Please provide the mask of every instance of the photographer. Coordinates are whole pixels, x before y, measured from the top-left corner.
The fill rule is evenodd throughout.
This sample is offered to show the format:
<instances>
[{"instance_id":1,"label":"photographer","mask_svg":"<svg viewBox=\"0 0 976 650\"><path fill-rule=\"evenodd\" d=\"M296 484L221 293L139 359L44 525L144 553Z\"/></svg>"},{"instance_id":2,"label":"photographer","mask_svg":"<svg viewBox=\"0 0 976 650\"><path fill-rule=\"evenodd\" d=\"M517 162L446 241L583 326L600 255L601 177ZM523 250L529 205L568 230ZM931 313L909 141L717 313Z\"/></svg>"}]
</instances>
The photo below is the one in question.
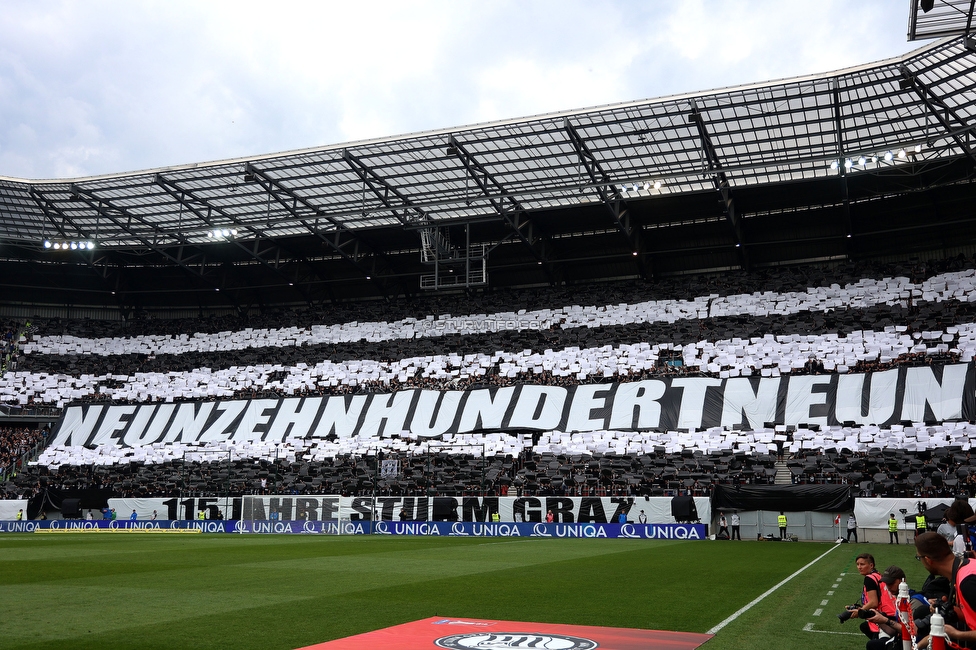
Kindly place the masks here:
<instances>
[{"instance_id":1,"label":"photographer","mask_svg":"<svg viewBox=\"0 0 976 650\"><path fill-rule=\"evenodd\" d=\"M950 581L951 589L948 606L943 608L946 635L954 648L976 648L976 561L954 555L948 541L937 533L926 532L919 534L915 541L916 557L929 573L945 577ZM919 642L919 647L927 647L927 641Z\"/></svg>"},{"instance_id":2,"label":"photographer","mask_svg":"<svg viewBox=\"0 0 976 650\"><path fill-rule=\"evenodd\" d=\"M881 580L882 576L876 571L874 557L868 553L862 553L856 557L856 564L858 571L864 577L861 604L849 606L846 611L838 616L842 624L850 618L858 618L865 619L860 626L861 631L870 639L877 639L879 635L879 625L869 620L879 613L889 617L895 617L896 613L894 600L882 586Z\"/></svg>"},{"instance_id":3,"label":"photographer","mask_svg":"<svg viewBox=\"0 0 976 650\"><path fill-rule=\"evenodd\" d=\"M875 625L888 636L882 637L879 633L878 638L870 639L866 645L866 650L883 650L900 648L901 642L902 624L898 618L895 600L897 596L899 586L906 578L905 572L898 566L890 566L880 578L882 585L882 602L890 602L891 608L895 610L895 615L890 615L884 612L884 604L879 610L875 610L875 615L866 620Z\"/></svg>"}]
</instances>

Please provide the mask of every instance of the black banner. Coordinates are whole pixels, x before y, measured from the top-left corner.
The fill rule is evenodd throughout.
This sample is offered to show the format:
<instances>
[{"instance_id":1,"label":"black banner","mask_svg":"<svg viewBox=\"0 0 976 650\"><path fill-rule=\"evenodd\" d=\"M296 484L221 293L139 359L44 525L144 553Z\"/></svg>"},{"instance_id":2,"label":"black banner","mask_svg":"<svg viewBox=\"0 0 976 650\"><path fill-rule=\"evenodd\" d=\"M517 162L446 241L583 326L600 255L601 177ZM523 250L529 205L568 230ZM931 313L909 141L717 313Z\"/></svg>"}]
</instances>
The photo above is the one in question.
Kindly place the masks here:
<instances>
[{"instance_id":1,"label":"black banner","mask_svg":"<svg viewBox=\"0 0 976 650\"><path fill-rule=\"evenodd\" d=\"M339 396L120 405L84 404L67 406L55 430L53 444L82 446L119 445L127 447L176 442L281 441L290 436L311 439L329 436L389 436L407 432L417 436L498 431L622 431L700 429L714 427L760 429L768 423L830 426L848 422L886 426L907 420L913 422L976 418L973 363L898 368L869 374L838 374L735 378L667 377L634 382L565 386L524 385L453 391L412 390Z\"/></svg>"},{"instance_id":2,"label":"black banner","mask_svg":"<svg viewBox=\"0 0 976 650\"><path fill-rule=\"evenodd\" d=\"M712 505L713 511L720 509L733 509L745 511L763 510L770 511L809 511L836 512L853 511L854 501L849 485L812 485L764 486L747 485L739 486L715 485L712 494Z\"/></svg>"}]
</instances>

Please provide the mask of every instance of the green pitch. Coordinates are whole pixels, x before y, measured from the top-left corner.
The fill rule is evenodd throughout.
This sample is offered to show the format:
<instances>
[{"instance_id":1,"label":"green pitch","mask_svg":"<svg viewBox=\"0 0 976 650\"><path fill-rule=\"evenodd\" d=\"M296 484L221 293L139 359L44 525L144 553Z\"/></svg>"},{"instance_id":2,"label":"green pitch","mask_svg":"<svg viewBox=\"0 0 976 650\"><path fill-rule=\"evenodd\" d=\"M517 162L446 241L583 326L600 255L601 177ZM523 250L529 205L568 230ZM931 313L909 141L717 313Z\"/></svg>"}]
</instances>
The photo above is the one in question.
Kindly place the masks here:
<instances>
[{"instance_id":1,"label":"green pitch","mask_svg":"<svg viewBox=\"0 0 976 650\"><path fill-rule=\"evenodd\" d=\"M908 572L910 586L920 586L924 577L911 546L704 542L567 539L330 537L203 535L2 535L0 543L0 648L201 648L290 649L432 616L482 618L706 632L797 570L834 548L831 552L721 630L704 647L708 650L743 648L864 648L854 621L841 626L834 615L859 596L861 580L854 567L854 555L864 551L875 553L879 569L898 563Z\"/></svg>"}]
</instances>

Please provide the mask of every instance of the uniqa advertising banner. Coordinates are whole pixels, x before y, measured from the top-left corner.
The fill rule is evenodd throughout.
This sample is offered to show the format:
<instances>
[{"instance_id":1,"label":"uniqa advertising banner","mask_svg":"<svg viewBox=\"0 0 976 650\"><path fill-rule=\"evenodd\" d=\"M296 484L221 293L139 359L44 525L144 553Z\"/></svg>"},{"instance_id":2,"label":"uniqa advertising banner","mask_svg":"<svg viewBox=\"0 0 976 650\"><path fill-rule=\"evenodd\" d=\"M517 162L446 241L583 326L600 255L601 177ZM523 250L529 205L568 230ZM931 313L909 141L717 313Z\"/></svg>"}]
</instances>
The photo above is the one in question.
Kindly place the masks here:
<instances>
[{"instance_id":1,"label":"uniqa advertising banner","mask_svg":"<svg viewBox=\"0 0 976 650\"><path fill-rule=\"evenodd\" d=\"M77 404L66 407L54 433L53 444L77 446L118 445L132 447L174 442L283 441L286 437L309 438L398 435L405 432L420 436L480 432L535 430L569 432L725 427L762 428L766 423L834 425L849 421L861 424L891 425L900 422L976 418L973 363L899 368L875 373L728 378L678 377L566 387L535 385L483 388L458 391L406 390L387 394L373 393L338 396L118 405Z\"/></svg>"}]
</instances>

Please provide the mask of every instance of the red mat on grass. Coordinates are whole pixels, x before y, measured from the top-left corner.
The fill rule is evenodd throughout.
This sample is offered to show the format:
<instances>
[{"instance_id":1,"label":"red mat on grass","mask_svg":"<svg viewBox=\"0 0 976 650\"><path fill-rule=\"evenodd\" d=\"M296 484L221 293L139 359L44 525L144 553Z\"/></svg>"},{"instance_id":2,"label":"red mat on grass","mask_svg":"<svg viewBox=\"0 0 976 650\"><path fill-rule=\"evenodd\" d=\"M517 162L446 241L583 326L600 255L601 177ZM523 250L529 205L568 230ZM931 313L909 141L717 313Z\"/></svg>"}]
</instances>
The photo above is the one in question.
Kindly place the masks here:
<instances>
[{"instance_id":1,"label":"red mat on grass","mask_svg":"<svg viewBox=\"0 0 976 650\"><path fill-rule=\"evenodd\" d=\"M438 648L465 650L474 649L482 650L522 648L553 650L589 650L598 648L605 650L693 650L709 639L711 635L679 632L539 623L432 617L430 618L310 646L301 650L359 650L366 648L373 650L430 650Z\"/></svg>"}]
</instances>

